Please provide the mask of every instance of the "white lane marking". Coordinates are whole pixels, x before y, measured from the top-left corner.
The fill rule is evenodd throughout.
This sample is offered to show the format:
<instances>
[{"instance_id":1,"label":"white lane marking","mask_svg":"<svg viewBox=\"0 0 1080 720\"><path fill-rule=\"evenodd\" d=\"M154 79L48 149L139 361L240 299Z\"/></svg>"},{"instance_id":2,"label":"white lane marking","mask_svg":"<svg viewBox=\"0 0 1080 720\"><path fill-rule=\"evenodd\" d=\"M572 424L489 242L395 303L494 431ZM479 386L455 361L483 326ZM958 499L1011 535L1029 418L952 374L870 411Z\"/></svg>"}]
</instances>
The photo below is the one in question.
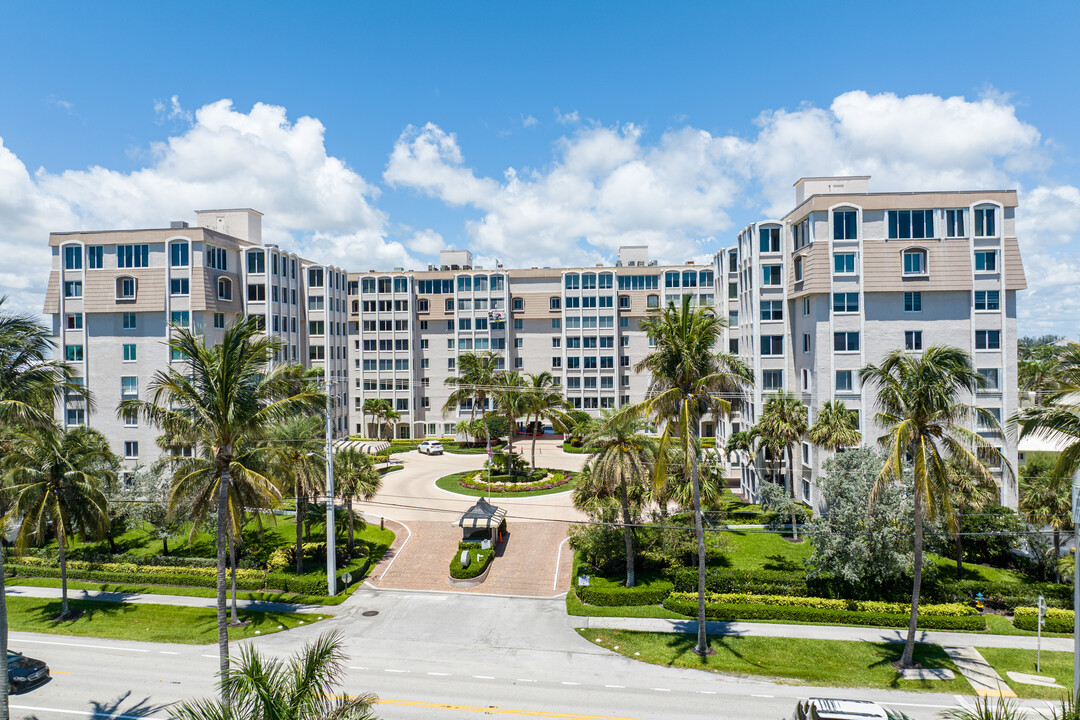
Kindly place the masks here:
<instances>
[{"instance_id":1,"label":"white lane marking","mask_svg":"<svg viewBox=\"0 0 1080 720\"><path fill-rule=\"evenodd\" d=\"M496 679L492 676L478 675L473 675L472 677L476 679L486 679L491 680Z\"/></svg>"},{"instance_id":2,"label":"white lane marking","mask_svg":"<svg viewBox=\"0 0 1080 720\"><path fill-rule=\"evenodd\" d=\"M180 653L171 651L159 651L160 654L169 655L180 655Z\"/></svg>"},{"instance_id":3,"label":"white lane marking","mask_svg":"<svg viewBox=\"0 0 1080 720\"><path fill-rule=\"evenodd\" d=\"M578 686L581 684L577 682L566 681L562 681L561 683L562 685L573 686Z\"/></svg>"},{"instance_id":4,"label":"white lane marking","mask_svg":"<svg viewBox=\"0 0 1080 720\"><path fill-rule=\"evenodd\" d=\"M517 682L536 682L536 680L532 679L522 679L520 678L515 681Z\"/></svg>"},{"instance_id":5,"label":"white lane marking","mask_svg":"<svg viewBox=\"0 0 1080 720\"><path fill-rule=\"evenodd\" d=\"M112 646L104 646L76 643L67 643L51 641L20 639L15 640L15 644L27 643L60 646L76 647L120 651L150 653L150 649L116 647Z\"/></svg>"},{"instance_id":6,"label":"white lane marking","mask_svg":"<svg viewBox=\"0 0 1080 720\"><path fill-rule=\"evenodd\" d=\"M713 695L718 694L714 691L698 691L699 694Z\"/></svg>"},{"instance_id":7,"label":"white lane marking","mask_svg":"<svg viewBox=\"0 0 1080 720\"><path fill-rule=\"evenodd\" d=\"M570 538L566 537L559 545L557 553L557 562L555 572L555 579L553 585L553 590L557 590L561 560L562 549L562 545L568 542Z\"/></svg>"},{"instance_id":8,"label":"white lane marking","mask_svg":"<svg viewBox=\"0 0 1080 720\"><path fill-rule=\"evenodd\" d=\"M38 712L48 712L62 714L76 715L84 717L100 717L118 720L166 720L165 718L154 716L139 716L71 710L11 704L10 709L27 710Z\"/></svg>"},{"instance_id":9,"label":"white lane marking","mask_svg":"<svg viewBox=\"0 0 1080 720\"><path fill-rule=\"evenodd\" d=\"M366 670L369 668L357 666L349 666L349 669L362 670Z\"/></svg>"},{"instance_id":10,"label":"white lane marking","mask_svg":"<svg viewBox=\"0 0 1080 720\"><path fill-rule=\"evenodd\" d=\"M955 707L951 705L931 704L926 704L903 702L889 700L885 702L889 705L899 705L911 707L936 708L943 709ZM957 698L959 704L963 705L967 700L962 696L953 696Z\"/></svg>"},{"instance_id":11,"label":"white lane marking","mask_svg":"<svg viewBox=\"0 0 1080 720\"><path fill-rule=\"evenodd\" d=\"M760 694L751 694L751 697L766 698L772 698L776 697L774 695Z\"/></svg>"},{"instance_id":12,"label":"white lane marking","mask_svg":"<svg viewBox=\"0 0 1080 720\"><path fill-rule=\"evenodd\" d=\"M608 684L603 687L614 689L625 689L625 686L619 685Z\"/></svg>"},{"instance_id":13,"label":"white lane marking","mask_svg":"<svg viewBox=\"0 0 1080 720\"><path fill-rule=\"evenodd\" d=\"M220 657L217 655L202 654L201 657L208 658L218 659Z\"/></svg>"},{"instance_id":14,"label":"white lane marking","mask_svg":"<svg viewBox=\"0 0 1080 720\"><path fill-rule=\"evenodd\" d=\"M383 671L390 673L408 673L411 671L399 669L390 669L388 668Z\"/></svg>"},{"instance_id":15,"label":"white lane marking","mask_svg":"<svg viewBox=\"0 0 1080 720\"><path fill-rule=\"evenodd\" d=\"M426 674L430 676L436 676L447 677L451 675L448 673L436 672L427 672Z\"/></svg>"},{"instance_id":16,"label":"white lane marking","mask_svg":"<svg viewBox=\"0 0 1080 720\"><path fill-rule=\"evenodd\" d=\"M652 688L653 691L664 692L671 692L671 690L667 688Z\"/></svg>"},{"instance_id":17,"label":"white lane marking","mask_svg":"<svg viewBox=\"0 0 1080 720\"><path fill-rule=\"evenodd\" d=\"M407 525L400 521L394 520L405 528L408 534L406 539L399 548L390 562L379 577L380 582L384 578L386 573L388 572L411 538L411 531Z\"/></svg>"}]
</instances>

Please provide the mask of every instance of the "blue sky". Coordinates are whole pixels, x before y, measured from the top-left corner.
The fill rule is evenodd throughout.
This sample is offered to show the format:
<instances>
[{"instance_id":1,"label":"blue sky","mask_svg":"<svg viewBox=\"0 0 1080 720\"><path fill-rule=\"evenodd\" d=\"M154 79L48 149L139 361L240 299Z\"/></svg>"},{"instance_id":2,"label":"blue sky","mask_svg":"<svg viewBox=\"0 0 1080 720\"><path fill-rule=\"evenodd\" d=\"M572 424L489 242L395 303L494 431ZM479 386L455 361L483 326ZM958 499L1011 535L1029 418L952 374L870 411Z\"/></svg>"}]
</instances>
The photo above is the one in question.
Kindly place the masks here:
<instances>
[{"instance_id":1,"label":"blue sky","mask_svg":"<svg viewBox=\"0 0 1080 720\"><path fill-rule=\"evenodd\" d=\"M193 3L7 3L0 28L0 249L0 283L19 305L39 308L49 259L43 245L49 230L161 225L207 206L253 206L264 212L267 237L353 269L427 264L442 247L470 247L483 263L497 257L507 264L589 263L611 258L619 244L648 242L661 260L704 257L729 244L745 223L791 206L791 183L803 174L871 174L873 190L1016 188L1021 191L1020 235L1031 289L1020 301L1021 333L1080 334L1079 172L1077 3L1040 3L1038 14L1017 3L545 3Z\"/></svg>"}]
</instances>

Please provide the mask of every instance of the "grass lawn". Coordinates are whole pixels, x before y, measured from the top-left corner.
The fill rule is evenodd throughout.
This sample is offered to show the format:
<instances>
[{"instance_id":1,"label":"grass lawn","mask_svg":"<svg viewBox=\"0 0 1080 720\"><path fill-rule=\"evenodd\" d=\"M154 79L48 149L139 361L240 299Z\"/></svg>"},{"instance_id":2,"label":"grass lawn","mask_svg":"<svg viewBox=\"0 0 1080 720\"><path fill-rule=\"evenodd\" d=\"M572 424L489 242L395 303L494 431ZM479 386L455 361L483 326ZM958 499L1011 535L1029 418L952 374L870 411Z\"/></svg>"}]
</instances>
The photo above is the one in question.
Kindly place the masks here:
<instances>
[{"instance_id":1,"label":"grass lawn","mask_svg":"<svg viewBox=\"0 0 1080 720\"><path fill-rule=\"evenodd\" d=\"M459 480L465 477L473 475L478 471L473 470L446 475L436 480L436 486L441 489L458 494L476 497L487 497L488 493L484 490L477 490L461 486ZM517 492L513 493L501 492L491 492L491 497L496 500L500 497L508 497L519 498L562 493L570 491L574 488L577 480L576 474L565 470L556 470L572 476L569 482L559 487L529 492Z\"/></svg>"},{"instance_id":2,"label":"grass lawn","mask_svg":"<svg viewBox=\"0 0 1080 720\"><path fill-rule=\"evenodd\" d=\"M12 597L8 596L7 603L9 629L14 631L35 632L87 637L188 644L217 643L216 609L175 606L71 600L69 604L73 610L83 610L83 615L73 620L59 622L52 620L60 611L61 600ZM229 629L230 638L235 640L273 633L298 626L317 622L320 616L307 614L254 612L238 611L239 619L252 621L250 626Z\"/></svg>"},{"instance_id":3,"label":"grass lawn","mask_svg":"<svg viewBox=\"0 0 1080 720\"><path fill-rule=\"evenodd\" d=\"M996 582L1024 584L1036 581L1018 571L963 562L963 580L975 580L985 582ZM934 562L944 576L951 579L956 577L956 562L954 558L947 558L930 553L926 553L927 562Z\"/></svg>"},{"instance_id":4,"label":"grass lawn","mask_svg":"<svg viewBox=\"0 0 1080 720\"><path fill-rule=\"evenodd\" d=\"M384 475L388 473L403 469L405 465L397 464L392 465L379 467L379 471L380 475Z\"/></svg>"},{"instance_id":5,"label":"grass lawn","mask_svg":"<svg viewBox=\"0 0 1080 720\"><path fill-rule=\"evenodd\" d=\"M453 454L464 454L468 455L481 454L486 454L487 450L486 443L480 445L475 447L464 445L457 441L443 441L442 444L446 452ZM495 453L505 447L505 443L492 444L492 449Z\"/></svg>"},{"instance_id":6,"label":"grass lawn","mask_svg":"<svg viewBox=\"0 0 1080 720\"><path fill-rule=\"evenodd\" d=\"M803 560L810 557L813 548L808 540L803 539L796 543L781 535L769 532L739 531L728 531L717 534L728 548L725 557L727 567L751 570L773 570L788 571L798 575L806 573Z\"/></svg>"},{"instance_id":7,"label":"grass lawn","mask_svg":"<svg viewBox=\"0 0 1080 720\"><path fill-rule=\"evenodd\" d=\"M925 667L950 669L956 672L956 679L945 681L901 681L891 662L899 660L904 644L777 638L727 636L710 638L710 645L717 653L703 659L693 652L696 634L651 633L590 628L577 630L580 635L591 642L633 659L660 665L781 679L796 684L892 689L960 694L972 694L972 689L940 646L916 644L915 659Z\"/></svg>"},{"instance_id":8,"label":"grass lawn","mask_svg":"<svg viewBox=\"0 0 1080 720\"><path fill-rule=\"evenodd\" d=\"M1040 672L1036 672L1036 650L1027 650L978 647L977 649L1019 697L1058 700L1071 691L1073 679L1073 654L1068 652L1056 652L1042 651ZM1007 671L1011 671L1053 677L1068 690L1017 683L1008 678Z\"/></svg>"},{"instance_id":9,"label":"grass lawn","mask_svg":"<svg viewBox=\"0 0 1080 720\"><path fill-rule=\"evenodd\" d=\"M598 606L582 603L574 591L573 585L566 595L567 614L573 616L606 617L627 617L673 619L684 619L682 615L670 611L659 605L635 606ZM576 580L579 573L580 561L575 551L572 575L572 582ZM592 581L615 582L596 577Z\"/></svg>"}]
</instances>

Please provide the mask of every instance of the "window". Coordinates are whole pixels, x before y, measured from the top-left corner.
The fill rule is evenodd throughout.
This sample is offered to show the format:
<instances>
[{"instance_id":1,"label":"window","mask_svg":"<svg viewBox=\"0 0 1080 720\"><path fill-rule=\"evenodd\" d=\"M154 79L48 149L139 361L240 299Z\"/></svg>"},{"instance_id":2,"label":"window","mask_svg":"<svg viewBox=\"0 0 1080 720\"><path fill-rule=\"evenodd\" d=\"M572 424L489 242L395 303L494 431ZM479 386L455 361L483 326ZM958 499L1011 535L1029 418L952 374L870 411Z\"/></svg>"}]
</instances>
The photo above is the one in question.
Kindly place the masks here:
<instances>
[{"instance_id":1,"label":"window","mask_svg":"<svg viewBox=\"0 0 1080 720\"><path fill-rule=\"evenodd\" d=\"M777 286L782 284L781 265L764 265L762 268L763 277L762 284L768 286Z\"/></svg>"},{"instance_id":2,"label":"window","mask_svg":"<svg viewBox=\"0 0 1080 720\"><path fill-rule=\"evenodd\" d=\"M857 213L853 210L833 211L833 240L852 240L857 239L856 219Z\"/></svg>"},{"instance_id":3,"label":"window","mask_svg":"<svg viewBox=\"0 0 1080 720\"><path fill-rule=\"evenodd\" d=\"M618 290L653 290L658 288L659 284L659 279L657 275L623 275L618 277Z\"/></svg>"},{"instance_id":4,"label":"window","mask_svg":"<svg viewBox=\"0 0 1080 720\"><path fill-rule=\"evenodd\" d=\"M393 281L393 287L395 293L408 293L408 279L403 277L396 277Z\"/></svg>"},{"instance_id":5,"label":"window","mask_svg":"<svg viewBox=\"0 0 1080 720\"><path fill-rule=\"evenodd\" d=\"M136 279L129 276L121 276L116 279L116 299L121 300L134 300L136 297L136 292L137 284Z\"/></svg>"},{"instance_id":6,"label":"window","mask_svg":"<svg viewBox=\"0 0 1080 720\"><path fill-rule=\"evenodd\" d=\"M515 319L513 322L513 330L523 330L523 320L519 319Z\"/></svg>"},{"instance_id":7,"label":"window","mask_svg":"<svg viewBox=\"0 0 1080 720\"><path fill-rule=\"evenodd\" d=\"M97 245L99 246L91 246L87 247L87 251L88 269L99 269L103 268L103 246Z\"/></svg>"},{"instance_id":8,"label":"window","mask_svg":"<svg viewBox=\"0 0 1080 720\"><path fill-rule=\"evenodd\" d=\"M997 272L997 251L992 250L988 251L975 251L975 268L976 272Z\"/></svg>"},{"instance_id":9,"label":"window","mask_svg":"<svg viewBox=\"0 0 1080 720\"><path fill-rule=\"evenodd\" d=\"M982 380L982 384L979 390L986 391L995 391L1000 389L999 380L999 368L979 368L978 373Z\"/></svg>"},{"instance_id":10,"label":"window","mask_svg":"<svg viewBox=\"0 0 1080 720\"><path fill-rule=\"evenodd\" d=\"M556 311L561 309L562 302L560 297L551 297L549 300L549 310Z\"/></svg>"},{"instance_id":11,"label":"window","mask_svg":"<svg viewBox=\"0 0 1080 720\"><path fill-rule=\"evenodd\" d=\"M809 218L807 218L792 226L793 248L796 251L809 244L810 225Z\"/></svg>"},{"instance_id":12,"label":"window","mask_svg":"<svg viewBox=\"0 0 1080 720\"><path fill-rule=\"evenodd\" d=\"M839 352L853 352L859 350L859 332L834 332L834 351Z\"/></svg>"},{"instance_id":13,"label":"window","mask_svg":"<svg viewBox=\"0 0 1080 720\"><path fill-rule=\"evenodd\" d=\"M626 295L620 295L618 298L618 305L619 309L629 309L631 306L630 297Z\"/></svg>"},{"instance_id":14,"label":"window","mask_svg":"<svg viewBox=\"0 0 1080 720\"><path fill-rule=\"evenodd\" d=\"M855 274L855 263L856 253L834 253L834 274Z\"/></svg>"},{"instance_id":15,"label":"window","mask_svg":"<svg viewBox=\"0 0 1080 720\"><path fill-rule=\"evenodd\" d=\"M833 313L855 313L859 311L859 298L858 293L833 293Z\"/></svg>"},{"instance_id":16,"label":"window","mask_svg":"<svg viewBox=\"0 0 1080 720\"><path fill-rule=\"evenodd\" d=\"M69 362L79 362L83 360L83 345L65 345L65 359Z\"/></svg>"},{"instance_id":17,"label":"window","mask_svg":"<svg viewBox=\"0 0 1080 720\"><path fill-rule=\"evenodd\" d=\"M647 298L647 309L654 309L659 307L659 295L648 295ZM622 321L622 319L619 320Z\"/></svg>"},{"instance_id":18,"label":"window","mask_svg":"<svg viewBox=\"0 0 1080 720\"><path fill-rule=\"evenodd\" d=\"M577 274L566 274L564 277L564 285L565 289L580 289L580 276Z\"/></svg>"},{"instance_id":19,"label":"window","mask_svg":"<svg viewBox=\"0 0 1080 720\"><path fill-rule=\"evenodd\" d=\"M123 358L124 362L133 362L137 360L136 344L123 344Z\"/></svg>"},{"instance_id":20,"label":"window","mask_svg":"<svg viewBox=\"0 0 1080 720\"><path fill-rule=\"evenodd\" d=\"M794 258L794 278L796 282L802 281L803 277L803 257L799 256Z\"/></svg>"},{"instance_id":21,"label":"window","mask_svg":"<svg viewBox=\"0 0 1080 720\"><path fill-rule=\"evenodd\" d=\"M808 297L803 299L802 304L802 313L804 317L810 315L811 305L811 301Z\"/></svg>"},{"instance_id":22,"label":"window","mask_svg":"<svg viewBox=\"0 0 1080 720\"><path fill-rule=\"evenodd\" d=\"M836 392L854 392L853 381L853 371L849 370L839 370L835 372Z\"/></svg>"},{"instance_id":23,"label":"window","mask_svg":"<svg viewBox=\"0 0 1080 720\"><path fill-rule=\"evenodd\" d=\"M122 328L125 330L132 330L137 328L137 318L136 313L130 312L126 312L122 314Z\"/></svg>"},{"instance_id":24,"label":"window","mask_svg":"<svg viewBox=\"0 0 1080 720\"><path fill-rule=\"evenodd\" d=\"M324 321L309 321L309 335L313 335L320 336L325 334L325 326Z\"/></svg>"},{"instance_id":25,"label":"window","mask_svg":"<svg viewBox=\"0 0 1080 720\"><path fill-rule=\"evenodd\" d=\"M803 353L811 353L811 335L807 333L802 334L803 342Z\"/></svg>"},{"instance_id":26,"label":"window","mask_svg":"<svg viewBox=\"0 0 1080 720\"><path fill-rule=\"evenodd\" d=\"M223 329L225 326L225 317L224 313L213 313L213 327L217 329Z\"/></svg>"},{"instance_id":27,"label":"window","mask_svg":"<svg viewBox=\"0 0 1080 720\"><path fill-rule=\"evenodd\" d=\"M929 210L888 210L889 239L921 239L934 237L933 230L933 212Z\"/></svg>"},{"instance_id":28,"label":"window","mask_svg":"<svg viewBox=\"0 0 1080 720\"><path fill-rule=\"evenodd\" d=\"M145 244L137 245L117 245L117 268L142 268L148 266L148 257L149 245Z\"/></svg>"},{"instance_id":29,"label":"window","mask_svg":"<svg viewBox=\"0 0 1080 720\"><path fill-rule=\"evenodd\" d=\"M919 248L908 249L903 251L903 275L922 275L927 273L926 250Z\"/></svg>"},{"instance_id":30,"label":"window","mask_svg":"<svg viewBox=\"0 0 1080 720\"><path fill-rule=\"evenodd\" d=\"M991 207L975 208L975 237L992 237L996 236L995 227L995 208Z\"/></svg>"},{"instance_id":31,"label":"window","mask_svg":"<svg viewBox=\"0 0 1080 720\"><path fill-rule=\"evenodd\" d=\"M630 366L630 357L625 355L620 356L620 367L629 368Z\"/></svg>"},{"instance_id":32,"label":"window","mask_svg":"<svg viewBox=\"0 0 1080 720\"><path fill-rule=\"evenodd\" d=\"M177 327L186 328L190 326L190 316L189 311L171 311L171 323Z\"/></svg>"},{"instance_id":33,"label":"window","mask_svg":"<svg viewBox=\"0 0 1080 720\"><path fill-rule=\"evenodd\" d=\"M64 286L64 298L82 298L82 281L65 281Z\"/></svg>"},{"instance_id":34,"label":"window","mask_svg":"<svg viewBox=\"0 0 1080 720\"><path fill-rule=\"evenodd\" d=\"M729 273L736 273L738 264L737 255L735 251L729 253L728 257Z\"/></svg>"},{"instance_id":35,"label":"window","mask_svg":"<svg viewBox=\"0 0 1080 720\"><path fill-rule=\"evenodd\" d=\"M77 245L68 245L63 248L64 262L64 268L67 270L82 270L82 247Z\"/></svg>"},{"instance_id":36,"label":"window","mask_svg":"<svg viewBox=\"0 0 1080 720\"><path fill-rule=\"evenodd\" d=\"M783 335L761 335L761 355L783 355Z\"/></svg>"},{"instance_id":37,"label":"window","mask_svg":"<svg viewBox=\"0 0 1080 720\"><path fill-rule=\"evenodd\" d=\"M975 333L975 345L976 349L984 350L991 349L1000 349L1000 330L977 330Z\"/></svg>"},{"instance_id":38,"label":"window","mask_svg":"<svg viewBox=\"0 0 1080 720\"><path fill-rule=\"evenodd\" d=\"M322 268L308 268L308 283L309 287L324 287L324 272ZM390 286L390 282L388 278L383 278L386 282L386 292L389 292Z\"/></svg>"},{"instance_id":39,"label":"window","mask_svg":"<svg viewBox=\"0 0 1080 720\"><path fill-rule=\"evenodd\" d=\"M227 271L227 254L226 249L207 244L205 253L206 257L206 263L207 267L223 271Z\"/></svg>"},{"instance_id":40,"label":"window","mask_svg":"<svg viewBox=\"0 0 1080 720\"><path fill-rule=\"evenodd\" d=\"M966 236L964 218L964 209L945 209L946 233L946 238L958 238Z\"/></svg>"},{"instance_id":41,"label":"window","mask_svg":"<svg viewBox=\"0 0 1080 720\"><path fill-rule=\"evenodd\" d=\"M85 410L81 408L68 408L66 411L66 426L76 426L85 424Z\"/></svg>"},{"instance_id":42,"label":"window","mask_svg":"<svg viewBox=\"0 0 1080 720\"><path fill-rule=\"evenodd\" d=\"M780 228L776 227L772 228L759 228L760 250L761 253L777 253L781 251L780 242Z\"/></svg>"},{"instance_id":43,"label":"window","mask_svg":"<svg viewBox=\"0 0 1080 720\"><path fill-rule=\"evenodd\" d=\"M138 415L137 411L131 411L125 410L123 413L123 421L124 427L133 428L138 426Z\"/></svg>"},{"instance_id":44,"label":"window","mask_svg":"<svg viewBox=\"0 0 1080 720\"><path fill-rule=\"evenodd\" d=\"M904 292L904 312L921 312L922 307L921 302L921 292Z\"/></svg>"},{"instance_id":45,"label":"window","mask_svg":"<svg viewBox=\"0 0 1080 720\"><path fill-rule=\"evenodd\" d=\"M990 310L995 311L1000 309L1000 295L998 290L991 291L975 291L974 296L974 310Z\"/></svg>"},{"instance_id":46,"label":"window","mask_svg":"<svg viewBox=\"0 0 1080 720\"><path fill-rule=\"evenodd\" d=\"M738 296L738 282L728 282L728 299L736 299Z\"/></svg>"},{"instance_id":47,"label":"window","mask_svg":"<svg viewBox=\"0 0 1080 720\"><path fill-rule=\"evenodd\" d=\"M783 319L783 307L784 301L780 300L763 300L760 304L760 316L762 321L777 321ZM737 321L732 325L737 327Z\"/></svg>"},{"instance_id":48,"label":"window","mask_svg":"<svg viewBox=\"0 0 1080 720\"><path fill-rule=\"evenodd\" d=\"M176 296L185 296L190 294L189 287L189 278L170 278L170 294Z\"/></svg>"},{"instance_id":49,"label":"window","mask_svg":"<svg viewBox=\"0 0 1080 720\"><path fill-rule=\"evenodd\" d=\"M905 331L905 349L911 351L920 351L923 349L922 338L922 331Z\"/></svg>"},{"instance_id":50,"label":"window","mask_svg":"<svg viewBox=\"0 0 1080 720\"><path fill-rule=\"evenodd\" d=\"M138 396L138 379L134 376L121 376L121 394L124 396Z\"/></svg>"},{"instance_id":51,"label":"window","mask_svg":"<svg viewBox=\"0 0 1080 720\"><path fill-rule=\"evenodd\" d=\"M596 289L597 285L597 276L592 273L587 273L582 275L582 289Z\"/></svg>"},{"instance_id":52,"label":"window","mask_svg":"<svg viewBox=\"0 0 1080 720\"><path fill-rule=\"evenodd\" d=\"M249 284L247 287L247 298L249 302L265 302L265 286L261 284Z\"/></svg>"},{"instance_id":53,"label":"window","mask_svg":"<svg viewBox=\"0 0 1080 720\"><path fill-rule=\"evenodd\" d=\"M457 324L458 330L472 330L472 325L471 318L459 318Z\"/></svg>"},{"instance_id":54,"label":"window","mask_svg":"<svg viewBox=\"0 0 1080 720\"><path fill-rule=\"evenodd\" d=\"M66 328L69 330L81 330L83 326L83 314L67 314L65 317Z\"/></svg>"},{"instance_id":55,"label":"window","mask_svg":"<svg viewBox=\"0 0 1080 720\"><path fill-rule=\"evenodd\" d=\"M762 389L766 391L773 391L783 389L783 370L762 370Z\"/></svg>"},{"instance_id":56,"label":"window","mask_svg":"<svg viewBox=\"0 0 1080 720\"><path fill-rule=\"evenodd\" d=\"M172 267L187 267L189 264L189 245L185 242L177 242L170 245L170 263Z\"/></svg>"},{"instance_id":57,"label":"window","mask_svg":"<svg viewBox=\"0 0 1080 720\"><path fill-rule=\"evenodd\" d=\"M124 455L126 459L137 459L139 450L137 441L124 441Z\"/></svg>"}]
</instances>

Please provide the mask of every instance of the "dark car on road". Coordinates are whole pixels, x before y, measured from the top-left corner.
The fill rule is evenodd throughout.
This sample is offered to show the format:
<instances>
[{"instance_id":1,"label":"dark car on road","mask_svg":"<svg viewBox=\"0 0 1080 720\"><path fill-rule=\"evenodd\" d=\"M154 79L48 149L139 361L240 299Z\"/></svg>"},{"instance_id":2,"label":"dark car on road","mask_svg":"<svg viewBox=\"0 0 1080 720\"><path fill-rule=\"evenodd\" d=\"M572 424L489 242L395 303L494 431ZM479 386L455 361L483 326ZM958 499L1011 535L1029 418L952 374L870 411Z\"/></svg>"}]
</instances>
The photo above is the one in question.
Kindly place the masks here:
<instances>
[{"instance_id":1,"label":"dark car on road","mask_svg":"<svg viewBox=\"0 0 1080 720\"><path fill-rule=\"evenodd\" d=\"M8 670L10 689L11 693L18 693L48 681L50 677L49 669L45 662L28 657L18 652L8 650Z\"/></svg>"}]
</instances>

